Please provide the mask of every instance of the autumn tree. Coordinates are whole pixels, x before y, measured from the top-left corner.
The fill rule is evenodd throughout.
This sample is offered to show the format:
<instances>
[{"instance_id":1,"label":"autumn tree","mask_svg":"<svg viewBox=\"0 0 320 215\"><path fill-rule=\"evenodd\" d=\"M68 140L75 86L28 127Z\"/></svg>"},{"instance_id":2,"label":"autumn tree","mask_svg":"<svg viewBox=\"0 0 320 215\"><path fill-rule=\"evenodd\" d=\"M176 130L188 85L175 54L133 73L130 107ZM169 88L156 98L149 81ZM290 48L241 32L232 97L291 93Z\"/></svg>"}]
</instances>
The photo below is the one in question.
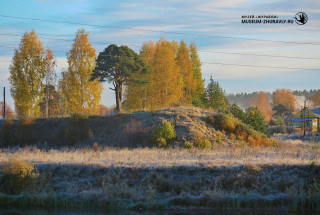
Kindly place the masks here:
<instances>
[{"instance_id":1,"label":"autumn tree","mask_svg":"<svg viewBox=\"0 0 320 215\"><path fill-rule=\"evenodd\" d=\"M51 116L52 112L56 112L58 111L53 109L60 107L56 104L57 100L53 102L52 100L58 96L53 94L58 93L54 90L56 86L57 76L55 72L56 62L53 53L50 49L47 49L46 53L45 62L45 73L44 82L45 80L44 94L43 101L44 99L45 109L44 116L48 117L47 118Z\"/></svg>"},{"instance_id":2,"label":"autumn tree","mask_svg":"<svg viewBox=\"0 0 320 215\"><path fill-rule=\"evenodd\" d=\"M180 71L180 75L182 79L181 90L181 98L180 100L182 105L188 105L192 104L193 99L195 95L197 88L197 83L194 74L193 67L190 56L189 50L187 44L182 40L179 47L177 55L177 64L179 67Z\"/></svg>"},{"instance_id":3,"label":"autumn tree","mask_svg":"<svg viewBox=\"0 0 320 215\"><path fill-rule=\"evenodd\" d=\"M111 112L111 109L110 109L106 106L102 104L100 104L98 108L97 115L101 116L105 116L107 112Z\"/></svg>"},{"instance_id":4,"label":"autumn tree","mask_svg":"<svg viewBox=\"0 0 320 215\"><path fill-rule=\"evenodd\" d=\"M140 56L127 46L122 46L118 47L117 45L113 44L105 48L104 52L100 52L96 62L96 66L90 80L98 80L102 82L107 80L110 83L112 83L114 88L109 88L114 90L116 99L116 108L118 112L121 112L121 107L123 96L123 88L124 84L131 82L137 82L144 83L143 74L148 72L148 67Z\"/></svg>"},{"instance_id":5,"label":"autumn tree","mask_svg":"<svg viewBox=\"0 0 320 215\"><path fill-rule=\"evenodd\" d=\"M176 41L170 42L163 38L156 42L156 48L152 62L151 67L152 73L150 77L150 87L153 91L153 107L158 108L169 107L179 102L182 95L183 81L181 75L180 71L175 59L178 47Z\"/></svg>"},{"instance_id":6,"label":"autumn tree","mask_svg":"<svg viewBox=\"0 0 320 215\"><path fill-rule=\"evenodd\" d=\"M314 104L314 106L320 106L320 92L317 92L311 99L311 100Z\"/></svg>"},{"instance_id":7,"label":"autumn tree","mask_svg":"<svg viewBox=\"0 0 320 215\"><path fill-rule=\"evenodd\" d=\"M296 100L291 90L283 89L278 89L273 93L272 97L273 101L273 106L275 107L280 105L280 104L284 106L284 107L290 111L292 111L294 107L295 102Z\"/></svg>"},{"instance_id":8,"label":"autumn tree","mask_svg":"<svg viewBox=\"0 0 320 215\"><path fill-rule=\"evenodd\" d=\"M98 106L100 102L101 98L101 94L103 89L101 83L96 80L90 80L91 76L95 67L96 54L94 49L89 41L88 37L88 33L85 32L85 30L79 30L76 35L71 50L67 53L68 67L67 71L62 72L62 78L60 81L59 85L63 98L63 103L64 109L66 113L89 114L94 114L98 110Z\"/></svg>"},{"instance_id":9,"label":"autumn tree","mask_svg":"<svg viewBox=\"0 0 320 215\"><path fill-rule=\"evenodd\" d=\"M205 96L204 81L202 78L201 67L201 63L199 55L197 49L196 44L193 42L192 41L189 47L190 53L190 58L192 65L193 75L196 82L196 89L195 94L194 94L192 103L197 106L203 107L204 105Z\"/></svg>"},{"instance_id":10,"label":"autumn tree","mask_svg":"<svg viewBox=\"0 0 320 215\"><path fill-rule=\"evenodd\" d=\"M227 99L226 98L226 94L224 90L220 87L219 83L213 80L212 75L210 78L210 83L207 85L206 92L207 105L215 109L224 109L227 107L228 103Z\"/></svg>"},{"instance_id":11,"label":"autumn tree","mask_svg":"<svg viewBox=\"0 0 320 215\"><path fill-rule=\"evenodd\" d=\"M257 96L257 98L251 97L249 100L249 107L257 107L264 117L265 121L270 121L272 116L272 112L271 103L268 97L261 91L260 91Z\"/></svg>"},{"instance_id":12,"label":"autumn tree","mask_svg":"<svg viewBox=\"0 0 320 215\"><path fill-rule=\"evenodd\" d=\"M34 30L30 32L27 32L23 35L20 43L19 48L14 50L14 55L9 69L10 71L10 75L9 80L11 88L11 94L14 100L15 104L16 111L19 118L30 117L38 117L40 114L39 103L42 99L43 95L43 84L42 82L45 75L45 64L45 55L42 43L38 38Z\"/></svg>"},{"instance_id":13,"label":"autumn tree","mask_svg":"<svg viewBox=\"0 0 320 215\"><path fill-rule=\"evenodd\" d=\"M150 77L152 74L152 69L150 72L146 73L143 74L145 82L142 84L138 82L130 82L126 84L125 93L126 104L127 108L132 109L140 110L142 109L146 110L151 108L151 105L154 98L152 96L154 95L154 91L155 90L150 87ZM152 65L152 62L155 54L156 46L154 42L152 41L148 41L142 45L142 47L140 51L140 55L144 61L149 67L149 69Z\"/></svg>"},{"instance_id":14,"label":"autumn tree","mask_svg":"<svg viewBox=\"0 0 320 215\"><path fill-rule=\"evenodd\" d=\"M44 87L44 91L45 93L43 101L39 103L40 109L41 112L43 116L50 117L59 116L63 111L62 110L61 104L62 98L60 92L56 90L56 89L55 85L49 85Z\"/></svg>"},{"instance_id":15,"label":"autumn tree","mask_svg":"<svg viewBox=\"0 0 320 215\"><path fill-rule=\"evenodd\" d=\"M5 104L5 119L11 119L15 118L15 114L12 108L6 103ZM3 118L4 112L3 114L4 110L4 102L0 102L0 114Z\"/></svg>"},{"instance_id":16,"label":"autumn tree","mask_svg":"<svg viewBox=\"0 0 320 215\"><path fill-rule=\"evenodd\" d=\"M143 85L136 83L130 83L126 84L125 102L124 105L131 109L154 109L168 107L179 104L186 105L190 105L192 104L200 106L204 104L204 90L201 72L201 63L194 42L190 46L190 51L185 42L179 43L175 41L169 41L164 38L162 38L155 43L151 41L144 43L140 51L140 55L150 68L150 73L145 75L145 79L149 80L148 84Z\"/></svg>"}]
</instances>

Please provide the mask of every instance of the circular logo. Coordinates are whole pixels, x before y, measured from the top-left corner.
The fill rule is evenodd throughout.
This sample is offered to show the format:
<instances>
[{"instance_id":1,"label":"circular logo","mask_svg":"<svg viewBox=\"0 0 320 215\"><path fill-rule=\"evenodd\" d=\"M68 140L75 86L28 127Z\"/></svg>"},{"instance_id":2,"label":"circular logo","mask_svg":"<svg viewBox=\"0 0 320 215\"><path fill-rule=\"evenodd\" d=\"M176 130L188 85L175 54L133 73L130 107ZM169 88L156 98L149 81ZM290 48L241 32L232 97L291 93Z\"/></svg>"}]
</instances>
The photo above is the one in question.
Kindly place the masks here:
<instances>
[{"instance_id":1,"label":"circular logo","mask_svg":"<svg viewBox=\"0 0 320 215\"><path fill-rule=\"evenodd\" d=\"M295 22L299 25L304 25L308 20L308 16L303 12L299 12L295 15L294 19L295 17Z\"/></svg>"}]
</instances>

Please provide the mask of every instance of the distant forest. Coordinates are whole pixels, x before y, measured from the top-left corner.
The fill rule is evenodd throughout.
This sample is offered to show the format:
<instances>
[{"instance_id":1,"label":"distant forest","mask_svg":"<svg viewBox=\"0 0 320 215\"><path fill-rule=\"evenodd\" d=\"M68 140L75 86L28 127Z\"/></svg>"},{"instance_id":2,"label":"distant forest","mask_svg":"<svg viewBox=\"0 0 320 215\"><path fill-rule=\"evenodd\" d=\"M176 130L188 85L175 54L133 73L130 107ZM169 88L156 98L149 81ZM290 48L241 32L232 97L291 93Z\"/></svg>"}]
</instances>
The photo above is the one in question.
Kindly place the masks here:
<instances>
[{"instance_id":1,"label":"distant forest","mask_svg":"<svg viewBox=\"0 0 320 215\"><path fill-rule=\"evenodd\" d=\"M258 97L258 93L260 92L245 93L241 92L243 93L232 94L228 94L227 97L228 101L232 104L234 103L238 104L241 108L246 109L248 108L250 102L250 98L254 98L257 99ZM320 93L320 89L314 90L313 89L308 91L306 90L298 90L292 91L293 95L296 96L303 96L308 100L309 100L314 97L317 93ZM272 93L270 92L264 92L266 97L272 102Z\"/></svg>"}]
</instances>

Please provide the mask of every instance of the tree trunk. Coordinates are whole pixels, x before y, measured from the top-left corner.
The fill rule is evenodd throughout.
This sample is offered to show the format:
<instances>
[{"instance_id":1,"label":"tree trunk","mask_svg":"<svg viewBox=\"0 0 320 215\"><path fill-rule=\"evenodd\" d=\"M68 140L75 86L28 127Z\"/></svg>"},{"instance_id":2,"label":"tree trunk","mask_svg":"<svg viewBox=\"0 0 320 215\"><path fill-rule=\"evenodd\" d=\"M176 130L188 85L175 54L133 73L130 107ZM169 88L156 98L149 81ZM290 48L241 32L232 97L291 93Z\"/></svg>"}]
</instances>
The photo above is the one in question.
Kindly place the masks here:
<instances>
[{"instance_id":1,"label":"tree trunk","mask_svg":"<svg viewBox=\"0 0 320 215\"><path fill-rule=\"evenodd\" d=\"M117 112L121 112L121 103L122 91L121 93L122 88L122 84L118 82L116 82L115 87L114 91L115 89L116 102L116 108Z\"/></svg>"}]
</instances>

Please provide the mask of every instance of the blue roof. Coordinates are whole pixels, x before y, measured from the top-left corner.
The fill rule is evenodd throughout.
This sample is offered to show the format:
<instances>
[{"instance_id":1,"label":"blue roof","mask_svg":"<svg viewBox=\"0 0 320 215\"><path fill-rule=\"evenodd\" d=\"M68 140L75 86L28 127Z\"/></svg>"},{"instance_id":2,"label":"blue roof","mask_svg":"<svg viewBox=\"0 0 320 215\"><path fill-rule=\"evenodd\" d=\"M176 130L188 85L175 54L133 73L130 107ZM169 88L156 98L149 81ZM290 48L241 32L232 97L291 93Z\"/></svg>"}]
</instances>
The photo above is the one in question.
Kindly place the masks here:
<instances>
[{"instance_id":1,"label":"blue roof","mask_svg":"<svg viewBox=\"0 0 320 215\"><path fill-rule=\"evenodd\" d=\"M315 114L319 116L320 114L320 107L316 107L318 108L310 108L311 111Z\"/></svg>"},{"instance_id":2,"label":"blue roof","mask_svg":"<svg viewBox=\"0 0 320 215\"><path fill-rule=\"evenodd\" d=\"M310 121L314 119L318 119L315 117L311 118L305 118L307 119L301 118L293 118L290 120L287 121L300 122L304 122L306 119L306 121Z\"/></svg>"}]
</instances>

